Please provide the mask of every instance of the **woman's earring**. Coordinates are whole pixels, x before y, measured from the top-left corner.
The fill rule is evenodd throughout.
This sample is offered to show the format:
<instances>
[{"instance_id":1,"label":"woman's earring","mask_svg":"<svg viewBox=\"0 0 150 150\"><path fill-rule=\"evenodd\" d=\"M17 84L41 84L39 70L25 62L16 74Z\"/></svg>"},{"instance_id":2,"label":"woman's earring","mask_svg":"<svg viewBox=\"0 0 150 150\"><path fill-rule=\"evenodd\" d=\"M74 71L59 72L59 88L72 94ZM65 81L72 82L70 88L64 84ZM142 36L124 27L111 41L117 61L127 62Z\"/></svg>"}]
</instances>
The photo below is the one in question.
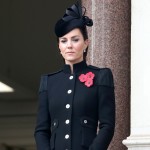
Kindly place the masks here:
<instances>
[{"instance_id":1,"label":"woman's earring","mask_svg":"<svg viewBox=\"0 0 150 150\"><path fill-rule=\"evenodd\" d=\"M84 52L85 54L86 50L85 48L83 52Z\"/></svg>"}]
</instances>

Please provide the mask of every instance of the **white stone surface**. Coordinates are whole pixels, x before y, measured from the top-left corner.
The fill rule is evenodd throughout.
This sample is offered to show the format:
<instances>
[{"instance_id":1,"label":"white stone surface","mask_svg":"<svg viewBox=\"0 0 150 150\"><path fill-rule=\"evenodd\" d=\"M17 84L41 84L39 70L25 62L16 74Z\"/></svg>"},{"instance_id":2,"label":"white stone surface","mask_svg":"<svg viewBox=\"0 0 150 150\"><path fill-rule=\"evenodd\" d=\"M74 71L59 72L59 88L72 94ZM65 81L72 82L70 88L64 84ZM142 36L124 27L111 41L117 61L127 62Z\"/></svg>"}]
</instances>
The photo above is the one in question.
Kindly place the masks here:
<instances>
[{"instance_id":1,"label":"white stone surface","mask_svg":"<svg viewBox=\"0 0 150 150\"><path fill-rule=\"evenodd\" d=\"M125 140L123 142L128 148L130 150L150 150L150 96L150 18L150 0L132 0L132 13L131 40L131 135Z\"/></svg>"}]
</instances>

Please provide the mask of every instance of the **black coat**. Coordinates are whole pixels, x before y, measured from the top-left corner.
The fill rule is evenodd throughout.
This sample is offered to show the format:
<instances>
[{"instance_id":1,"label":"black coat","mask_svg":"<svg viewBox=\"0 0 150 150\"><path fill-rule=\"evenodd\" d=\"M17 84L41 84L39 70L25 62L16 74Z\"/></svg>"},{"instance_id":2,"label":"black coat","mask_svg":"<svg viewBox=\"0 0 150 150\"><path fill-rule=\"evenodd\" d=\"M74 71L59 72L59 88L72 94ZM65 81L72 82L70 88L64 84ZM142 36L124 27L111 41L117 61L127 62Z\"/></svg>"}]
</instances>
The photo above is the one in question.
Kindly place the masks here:
<instances>
[{"instance_id":1,"label":"black coat","mask_svg":"<svg viewBox=\"0 0 150 150\"><path fill-rule=\"evenodd\" d=\"M60 71L52 74L48 74L41 77L40 89L39 92L39 107L38 111L37 124L35 130L35 138L37 146L37 150L107 150L108 145L109 145L114 133L115 121L115 105L113 77L110 69L106 68L99 68L92 66L88 66L85 61L79 63L73 65L74 71L71 75L70 65L64 65L64 68ZM93 80L93 85L89 87L79 80L79 75L89 73L87 72L92 72L95 76Z\"/></svg>"}]
</instances>

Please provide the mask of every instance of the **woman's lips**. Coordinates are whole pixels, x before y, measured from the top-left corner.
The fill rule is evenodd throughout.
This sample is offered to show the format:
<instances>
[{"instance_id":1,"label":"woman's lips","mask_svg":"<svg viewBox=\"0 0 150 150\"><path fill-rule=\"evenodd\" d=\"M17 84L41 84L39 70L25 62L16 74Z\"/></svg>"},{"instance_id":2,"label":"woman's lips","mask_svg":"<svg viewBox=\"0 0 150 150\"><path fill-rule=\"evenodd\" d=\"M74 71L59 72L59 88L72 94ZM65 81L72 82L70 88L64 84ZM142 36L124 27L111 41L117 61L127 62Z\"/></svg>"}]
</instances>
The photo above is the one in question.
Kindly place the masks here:
<instances>
[{"instance_id":1,"label":"woman's lips","mask_svg":"<svg viewBox=\"0 0 150 150\"><path fill-rule=\"evenodd\" d=\"M66 52L66 54L74 54L74 52Z\"/></svg>"}]
</instances>

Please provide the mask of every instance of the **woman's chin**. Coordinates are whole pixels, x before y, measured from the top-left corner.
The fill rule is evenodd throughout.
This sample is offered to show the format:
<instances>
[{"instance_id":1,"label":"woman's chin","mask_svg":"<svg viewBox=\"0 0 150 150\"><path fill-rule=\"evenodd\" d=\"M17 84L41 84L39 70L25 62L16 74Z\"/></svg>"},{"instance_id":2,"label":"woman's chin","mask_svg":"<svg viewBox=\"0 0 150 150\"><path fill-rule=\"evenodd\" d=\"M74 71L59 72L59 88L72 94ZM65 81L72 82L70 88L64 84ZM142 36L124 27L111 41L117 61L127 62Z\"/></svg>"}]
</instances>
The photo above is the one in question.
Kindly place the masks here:
<instances>
[{"instance_id":1,"label":"woman's chin","mask_svg":"<svg viewBox=\"0 0 150 150\"><path fill-rule=\"evenodd\" d=\"M74 61L77 60L73 57L67 57L66 60L69 61Z\"/></svg>"}]
</instances>

